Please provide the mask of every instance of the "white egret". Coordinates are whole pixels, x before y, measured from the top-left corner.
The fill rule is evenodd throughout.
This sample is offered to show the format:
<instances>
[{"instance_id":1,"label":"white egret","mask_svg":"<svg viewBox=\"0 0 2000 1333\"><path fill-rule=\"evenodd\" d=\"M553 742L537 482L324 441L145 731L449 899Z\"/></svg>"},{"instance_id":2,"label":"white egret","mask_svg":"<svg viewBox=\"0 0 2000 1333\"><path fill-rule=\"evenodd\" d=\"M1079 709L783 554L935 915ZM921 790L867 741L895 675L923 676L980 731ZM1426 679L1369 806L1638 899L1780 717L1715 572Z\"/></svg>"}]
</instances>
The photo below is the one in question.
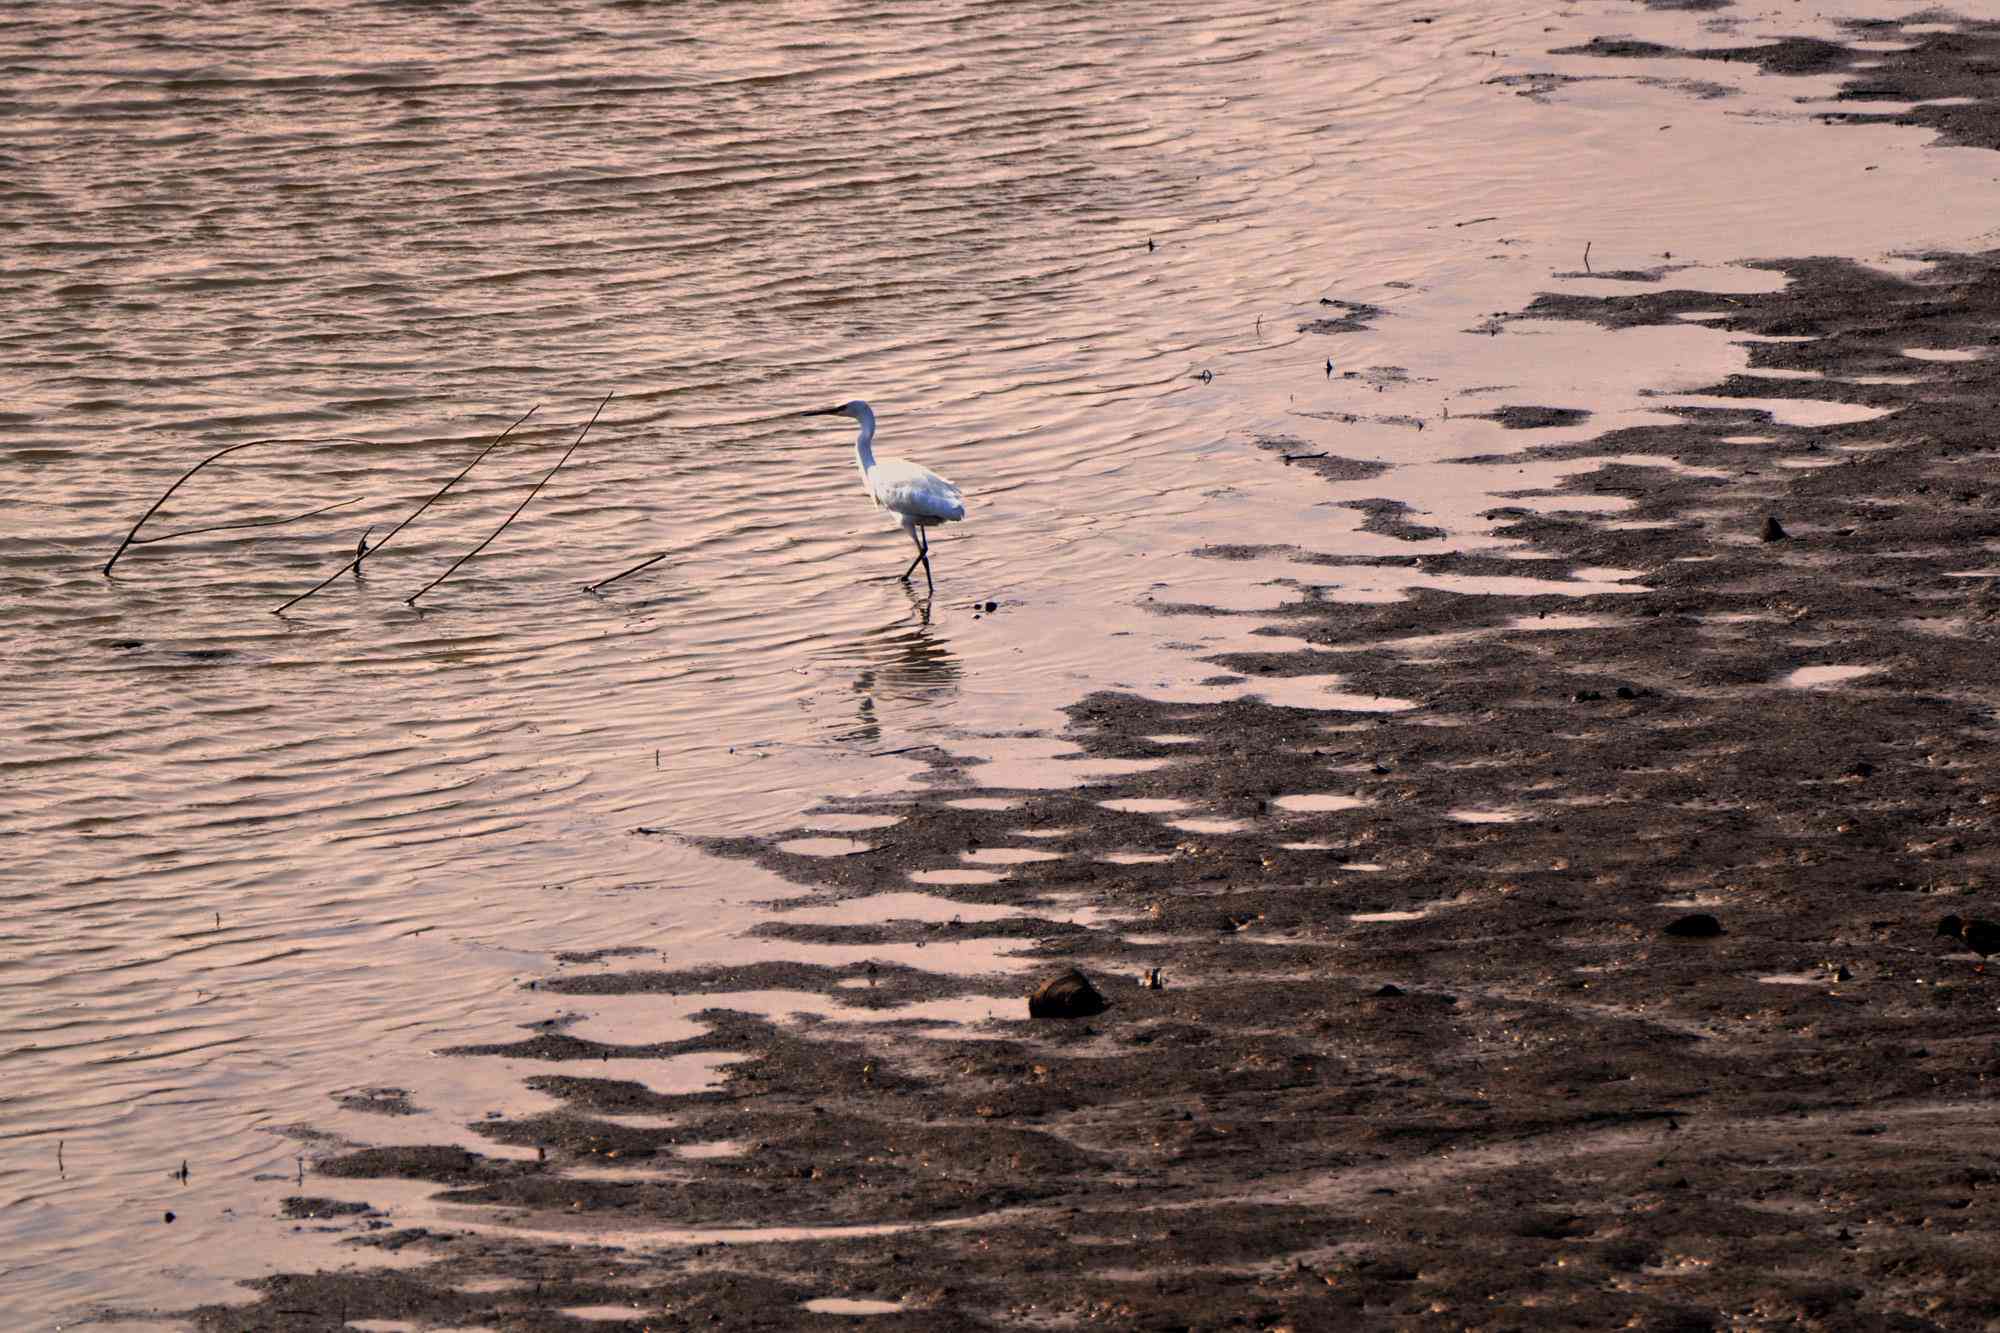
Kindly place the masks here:
<instances>
[{"instance_id":1,"label":"white egret","mask_svg":"<svg viewBox=\"0 0 2000 1333\"><path fill-rule=\"evenodd\" d=\"M877 506L896 513L900 525L917 545L918 553L901 577L907 582L919 563L925 568L927 589L934 591L925 528L964 518L964 499L958 486L931 470L907 460L875 457L871 446L877 421L868 403L856 399L836 407L803 413L807 416L840 415L858 421L860 429L856 445L856 460L866 488Z\"/></svg>"}]
</instances>

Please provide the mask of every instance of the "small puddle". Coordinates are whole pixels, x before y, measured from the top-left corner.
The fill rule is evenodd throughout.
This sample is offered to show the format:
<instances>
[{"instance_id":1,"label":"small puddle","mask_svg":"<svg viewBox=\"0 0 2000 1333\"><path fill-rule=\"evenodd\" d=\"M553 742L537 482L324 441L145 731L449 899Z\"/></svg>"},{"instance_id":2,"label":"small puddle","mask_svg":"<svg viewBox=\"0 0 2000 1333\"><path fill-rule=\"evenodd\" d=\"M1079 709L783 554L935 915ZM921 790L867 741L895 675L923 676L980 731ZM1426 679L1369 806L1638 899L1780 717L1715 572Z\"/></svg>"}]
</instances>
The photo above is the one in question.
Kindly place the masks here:
<instances>
[{"instance_id":1,"label":"small puddle","mask_svg":"<svg viewBox=\"0 0 2000 1333\"><path fill-rule=\"evenodd\" d=\"M1353 913L1348 916L1351 921L1364 923L1377 922L1409 921L1421 919L1430 914L1423 910L1391 910L1385 911Z\"/></svg>"},{"instance_id":2,"label":"small puddle","mask_svg":"<svg viewBox=\"0 0 2000 1333\"><path fill-rule=\"evenodd\" d=\"M630 1321L641 1317L648 1308L632 1305L596 1305L564 1308L556 1313L575 1319L595 1321Z\"/></svg>"},{"instance_id":3,"label":"small puddle","mask_svg":"<svg viewBox=\"0 0 2000 1333\"><path fill-rule=\"evenodd\" d=\"M1017 836L1036 839L1052 839L1070 834L1074 830L1064 827L1054 828L1031 828L1015 830Z\"/></svg>"},{"instance_id":4,"label":"small puddle","mask_svg":"<svg viewBox=\"0 0 2000 1333\"><path fill-rule=\"evenodd\" d=\"M815 924L875 924L880 922L913 920L931 922L1000 920L1016 915L1016 909L1007 906L957 903L919 892L892 892L828 903L810 903L786 913L784 919Z\"/></svg>"},{"instance_id":5,"label":"small puddle","mask_svg":"<svg viewBox=\"0 0 2000 1333\"><path fill-rule=\"evenodd\" d=\"M804 837L789 840L776 844L776 850L795 855L822 857L850 855L872 850L873 844L852 837Z\"/></svg>"},{"instance_id":6,"label":"small puddle","mask_svg":"<svg viewBox=\"0 0 2000 1333\"><path fill-rule=\"evenodd\" d=\"M1023 848L995 847L962 853L962 859L969 862L998 865L1009 865L1063 859L1060 853Z\"/></svg>"},{"instance_id":7,"label":"small puddle","mask_svg":"<svg viewBox=\"0 0 2000 1333\"><path fill-rule=\"evenodd\" d=\"M1520 631L1551 631L1614 628L1631 623L1622 617L1567 614L1549 614L1540 616L1524 616L1508 621L1504 629ZM1639 526L1674 526L1670 524L1649 524Z\"/></svg>"},{"instance_id":8,"label":"small puddle","mask_svg":"<svg viewBox=\"0 0 2000 1333\"><path fill-rule=\"evenodd\" d=\"M1306 793L1276 797L1271 802L1272 806L1282 810L1301 813L1342 811L1370 806L1373 802L1361 797L1331 793Z\"/></svg>"},{"instance_id":9,"label":"small puddle","mask_svg":"<svg viewBox=\"0 0 2000 1333\"><path fill-rule=\"evenodd\" d=\"M1812 666L1799 668L1786 676L1781 683L1785 688L1821 688L1840 684L1880 672L1881 667L1858 665L1841 665L1837 666Z\"/></svg>"},{"instance_id":10,"label":"small puddle","mask_svg":"<svg viewBox=\"0 0 2000 1333\"><path fill-rule=\"evenodd\" d=\"M738 1157L747 1154L749 1145L742 1141L725 1139L701 1143L676 1145L673 1149L674 1155L687 1159L714 1159Z\"/></svg>"},{"instance_id":11,"label":"small puddle","mask_svg":"<svg viewBox=\"0 0 2000 1333\"><path fill-rule=\"evenodd\" d=\"M801 1308L816 1313L856 1316L896 1313L906 1308L901 1302L859 1298L825 1297L804 1301Z\"/></svg>"},{"instance_id":12,"label":"small puddle","mask_svg":"<svg viewBox=\"0 0 2000 1333\"><path fill-rule=\"evenodd\" d=\"M1170 853L1119 852L1106 854L1098 858L1101 861L1114 864L1128 865L1161 863L1173 859Z\"/></svg>"},{"instance_id":13,"label":"small puddle","mask_svg":"<svg viewBox=\"0 0 2000 1333\"><path fill-rule=\"evenodd\" d=\"M1474 824L1501 824L1527 821L1534 817L1532 812L1524 809L1486 809L1462 808L1446 812L1446 817L1458 822Z\"/></svg>"},{"instance_id":14,"label":"small puddle","mask_svg":"<svg viewBox=\"0 0 2000 1333\"><path fill-rule=\"evenodd\" d=\"M1345 863L1337 868L1344 870L1358 872L1381 872L1387 869L1386 865L1374 863Z\"/></svg>"},{"instance_id":15,"label":"small puddle","mask_svg":"<svg viewBox=\"0 0 2000 1333\"><path fill-rule=\"evenodd\" d=\"M1797 986L1813 986L1831 984L1833 980L1831 975L1823 971L1809 970L1801 972L1763 975L1756 978L1758 982L1765 984Z\"/></svg>"},{"instance_id":16,"label":"small puddle","mask_svg":"<svg viewBox=\"0 0 2000 1333\"><path fill-rule=\"evenodd\" d=\"M943 803L951 808L972 811L1002 811L1010 809L1020 804L1020 800L1016 798L974 797L956 799Z\"/></svg>"},{"instance_id":17,"label":"small puddle","mask_svg":"<svg viewBox=\"0 0 2000 1333\"><path fill-rule=\"evenodd\" d=\"M1251 825L1248 820L1197 817L1188 819L1167 821L1167 826L1181 831L1198 834L1222 834L1242 831Z\"/></svg>"},{"instance_id":18,"label":"small puddle","mask_svg":"<svg viewBox=\"0 0 2000 1333\"><path fill-rule=\"evenodd\" d=\"M1943 362L1967 362L1979 359L1983 354L1976 349L1908 347L1901 349L1901 356L1922 361Z\"/></svg>"}]
</instances>

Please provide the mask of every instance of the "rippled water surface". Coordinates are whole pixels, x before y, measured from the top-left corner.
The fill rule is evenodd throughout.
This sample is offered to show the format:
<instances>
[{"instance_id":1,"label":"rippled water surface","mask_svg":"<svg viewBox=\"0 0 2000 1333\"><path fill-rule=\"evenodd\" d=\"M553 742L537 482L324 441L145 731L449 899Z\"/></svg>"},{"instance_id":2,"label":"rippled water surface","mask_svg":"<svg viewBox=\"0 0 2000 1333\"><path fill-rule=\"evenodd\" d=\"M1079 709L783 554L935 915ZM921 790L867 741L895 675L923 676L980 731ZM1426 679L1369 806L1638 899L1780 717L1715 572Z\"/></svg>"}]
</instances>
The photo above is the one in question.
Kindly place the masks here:
<instances>
[{"instance_id":1,"label":"rippled water surface","mask_svg":"<svg viewBox=\"0 0 2000 1333\"><path fill-rule=\"evenodd\" d=\"M1700 40L1699 15L1533 4L17 5L0 13L0 1273L17 1310L71 1311L98 1300L175 1304L279 1263L336 1261L271 1220L309 1125L358 1137L462 1138L519 1073L429 1059L428 1051L543 1015L517 983L558 948L639 944L684 964L784 948L743 939L757 902L792 890L671 835L769 831L823 797L906 784L922 766L913 746L1041 768L986 738L1048 728L1091 687L1187 691L1212 673L1188 647L1241 642L1241 623L1193 622L1148 607L1182 602L1261 610L1325 570L1194 558L1214 540L1397 554L1498 544L1481 512L1510 490L1554 481L1444 461L1520 442L1465 416L1503 402L1590 406L1605 425L1659 412L1639 391L1741 366L1742 350L1699 325L1619 334L1469 331L1575 267L1585 241L1620 268L1686 257L1719 292L1770 277L1720 266L1761 253L1863 253L1965 240L1950 219L1997 213L1990 170L1892 129L1831 132L1781 112L1828 81L1697 101L1543 53L1600 31ZM966 486L967 523L935 534L936 598L895 582L909 543L869 509L844 424L794 414L864 396L882 415L879 450L912 455ZM218 448L278 437L207 467L148 524L143 536L340 508L262 532L239 527L135 546L102 574L125 529L181 472ZM380 538L528 408L539 408L466 481L364 565L281 617L271 612ZM1363 483L1310 482L1252 445L1274 432L1400 466ZM1413 544L1357 531L1362 515L1328 501L1409 498L1450 540ZM404 601L505 519L612 393L583 446L494 545L412 608ZM383 1084L412 1088L424 1115L389 1128L331 1099ZM1550 101L1492 80L1551 67L1619 77ZM1373 329L1302 332L1339 297L1385 307ZM1421 570L1349 570L1346 597L1400 596ZM658 552L667 559L594 597L580 586ZM1843 192L1799 244L1799 209Z\"/></svg>"}]
</instances>

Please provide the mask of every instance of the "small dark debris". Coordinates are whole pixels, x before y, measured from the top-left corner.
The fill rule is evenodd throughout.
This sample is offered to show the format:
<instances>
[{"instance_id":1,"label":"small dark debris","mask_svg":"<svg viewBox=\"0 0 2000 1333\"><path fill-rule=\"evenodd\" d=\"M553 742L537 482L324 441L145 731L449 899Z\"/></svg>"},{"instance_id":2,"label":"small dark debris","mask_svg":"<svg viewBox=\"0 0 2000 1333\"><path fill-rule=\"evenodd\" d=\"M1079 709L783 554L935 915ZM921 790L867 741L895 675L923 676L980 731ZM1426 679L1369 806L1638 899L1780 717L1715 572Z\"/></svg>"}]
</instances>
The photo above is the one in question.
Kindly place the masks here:
<instances>
[{"instance_id":1,"label":"small dark debris","mask_svg":"<svg viewBox=\"0 0 2000 1333\"><path fill-rule=\"evenodd\" d=\"M1787 540L1789 535L1775 516L1767 516L1761 532L1761 541L1770 542Z\"/></svg>"}]
</instances>

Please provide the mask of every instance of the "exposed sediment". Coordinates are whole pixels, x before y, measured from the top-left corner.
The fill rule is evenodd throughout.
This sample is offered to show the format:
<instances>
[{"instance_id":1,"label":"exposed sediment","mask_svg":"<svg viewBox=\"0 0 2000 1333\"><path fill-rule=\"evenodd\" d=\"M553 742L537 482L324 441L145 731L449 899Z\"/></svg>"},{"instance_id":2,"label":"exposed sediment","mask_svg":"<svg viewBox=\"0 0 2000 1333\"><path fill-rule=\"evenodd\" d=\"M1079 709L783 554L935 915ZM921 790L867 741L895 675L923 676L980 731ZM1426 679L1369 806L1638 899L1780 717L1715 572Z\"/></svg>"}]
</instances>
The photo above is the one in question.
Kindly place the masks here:
<instances>
[{"instance_id":1,"label":"exposed sediment","mask_svg":"<svg viewBox=\"0 0 2000 1333\"><path fill-rule=\"evenodd\" d=\"M1156 764L1064 790L982 788L977 767L945 759L920 794L839 807L892 818L861 855L798 856L781 845L824 828L713 843L833 900L909 892L911 874L960 866L968 849L1052 851L987 883L929 886L934 897L1014 909L999 920L772 921L773 938L866 946L1006 939L1042 962L1030 980L883 964L593 972L540 982L553 993L717 996L695 1036L624 1045L547 1030L452 1058L535 1058L559 1110L477 1124L495 1152L394 1144L322 1159L328 1179L424 1179L479 1226L387 1226L303 1186L294 1216L356 1227L353 1243L422 1253L423 1267L268 1279L251 1305L198 1311L205 1329L330 1328L361 1318L557 1329L573 1308L631 1306L596 1328L851 1326L802 1303L829 1296L883 1301L872 1327L1818 1327L1969 1328L2000 1318L2000 1130L1991 1113L1999 981L1934 927L1942 913L1992 914L1999 822L2000 479L1996 477L2000 254L1939 255L1914 279L1835 259L1780 260L1784 291L1727 297L1668 288L1615 297L1546 296L1517 317L1595 322L1604 334L1721 310L1707 325L1747 339L1750 370L1698 392L1744 406L1677 409L1672 419L1506 457L1627 460L1569 476L1557 493L1628 507L1493 511L1533 556L1290 554L1308 567L1373 563L1549 582L1527 597L1420 590L1393 604L1345 604L1313 590L1257 621L1310 647L1218 655L1215 669L1246 680L1326 677L1362 708L1166 703L1106 692L1076 702L1067 734L1088 755ZM715 1088L682 1096L591 1073L594 1062L730 1053ZM1029 984L1077 966L1110 1003L1087 1018L1030 1019ZM895 1019L902 1004L1006 996L1016 1016L975 1025ZM729 994L777 989L831 1001L799 1022L729 1010ZM1782 400L1844 403L1874 414L1834 426L1785 425ZM1666 927L1707 913L1721 932Z\"/></svg>"}]
</instances>

